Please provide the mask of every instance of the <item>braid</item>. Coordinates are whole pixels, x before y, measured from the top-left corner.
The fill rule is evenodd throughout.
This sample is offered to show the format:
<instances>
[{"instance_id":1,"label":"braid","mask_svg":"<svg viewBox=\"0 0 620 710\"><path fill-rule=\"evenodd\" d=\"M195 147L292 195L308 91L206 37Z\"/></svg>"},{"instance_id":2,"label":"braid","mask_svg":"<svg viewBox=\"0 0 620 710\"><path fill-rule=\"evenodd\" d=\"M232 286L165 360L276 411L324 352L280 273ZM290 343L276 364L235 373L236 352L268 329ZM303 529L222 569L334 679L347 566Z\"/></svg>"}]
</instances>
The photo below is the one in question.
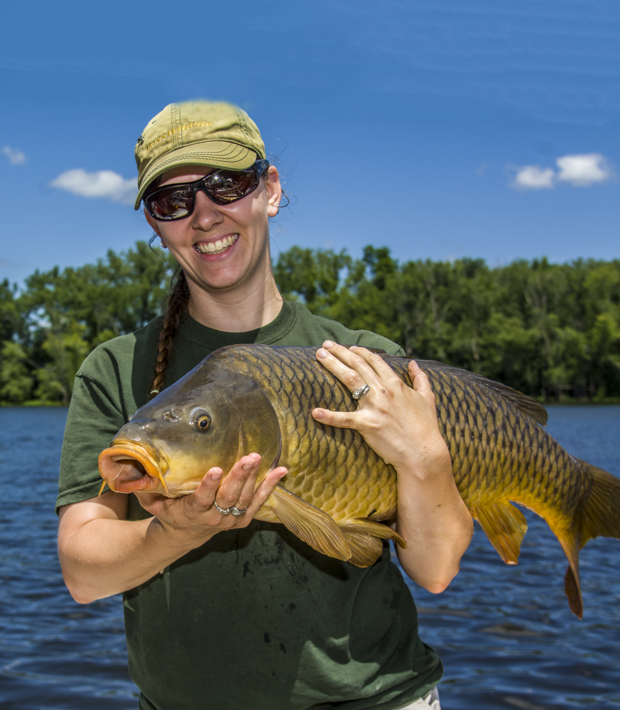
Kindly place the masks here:
<instances>
[{"instance_id":1,"label":"braid","mask_svg":"<svg viewBox=\"0 0 620 710\"><path fill-rule=\"evenodd\" d=\"M163 325L159 335L159 346L150 395L152 397L159 393L163 383L166 371L168 367L174 338L186 311L190 293L185 275L180 268L169 297Z\"/></svg>"}]
</instances>

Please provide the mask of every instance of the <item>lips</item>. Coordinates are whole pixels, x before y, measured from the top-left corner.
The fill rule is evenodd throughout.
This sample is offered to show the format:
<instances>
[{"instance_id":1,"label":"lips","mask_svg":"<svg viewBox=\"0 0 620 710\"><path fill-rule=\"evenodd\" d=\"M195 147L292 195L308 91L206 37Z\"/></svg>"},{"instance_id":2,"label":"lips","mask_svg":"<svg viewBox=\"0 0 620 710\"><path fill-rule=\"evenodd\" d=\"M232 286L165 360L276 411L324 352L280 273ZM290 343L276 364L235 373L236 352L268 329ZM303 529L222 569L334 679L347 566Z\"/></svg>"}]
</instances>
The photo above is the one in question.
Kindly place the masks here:
<instances>
[{"instance_id":1,"label":"lips","mask_svg":"<svg viewBox=\"0 0 620 710\"><path fill-rule=\"evenodd\" d=\"M197 251L204 254L218 254L222 253L236 242L239 236L237 233L219 239L214 242L200 242L194 245Z\"/></svg>"},{"instance_id":2,"label":"lips","mask_svg":"<svg viewBox=\"0 0 620 710\"><path fill-rule=\"evenodd\" d=\"M159 487L160 482L167 494L168 490L163 475L168 467L154 452L141 445L131 442L122 442L118 441L99 455L98 464L100 473L104 480L100 493L102 492L106 483L112 491L120 493L130 493L140 491L151 491Z\"/></svg>"}]
</instances>

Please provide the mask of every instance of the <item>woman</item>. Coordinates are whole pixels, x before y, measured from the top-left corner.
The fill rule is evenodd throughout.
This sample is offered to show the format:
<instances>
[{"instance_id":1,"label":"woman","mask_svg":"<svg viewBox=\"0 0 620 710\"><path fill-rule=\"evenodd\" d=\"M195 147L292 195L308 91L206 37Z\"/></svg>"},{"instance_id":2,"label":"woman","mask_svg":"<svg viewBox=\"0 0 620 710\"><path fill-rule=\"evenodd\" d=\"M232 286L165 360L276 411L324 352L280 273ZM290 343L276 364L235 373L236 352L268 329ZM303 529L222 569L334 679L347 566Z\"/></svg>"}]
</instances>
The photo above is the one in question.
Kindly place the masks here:
<instances>
[{"instance_id":1,"label":"woman","mask_svg":"<svg viewBox=\"0 0 620 710\"><path fill-rule=\"evenodd\" d=\"M130 670L141 692L140 709L203 709L303 710L337 706L349 709L439 706L435 687L442 673L439 658L418 637L415 604L386 547L376 564L364 570L317 553L279 525L251 520L287 470L277 467L254 490L259 454L242 457L229 472L211 468L193 495L173 501L148 493L127 496L109 491L98 497L97 455L139 406L190 370L215 348L235 343L318 346L317 359L353 391L370 385L353 415L315 409L312 415L327 425L357 428L370 445L398 471L398 531L409 545L398 553L406 574L431 592L442 592L458 570L459 561L471 538L472 522L453 481L449 453L439 433L433 396L426 377L413 362L409 370L416 389L407 388L380 359L362 346L403 353L394 343L365 331L351 331L335 322L313 316L300 304L285 303L279 294L271 270L267 221L278 213L282 193L277 170L267 163L259 130L242 110L224 103L195 102L169 105L148 124L136 146L139 186L136 210L143 199L146 219L182 267L165 315L133 334L103 344L88 357L77 376L64 442L59 495L59 552L65 581L75 600L82 603L123 592ZM337 342L361 346L349 350Z\"/></svg>"}]
</instances>

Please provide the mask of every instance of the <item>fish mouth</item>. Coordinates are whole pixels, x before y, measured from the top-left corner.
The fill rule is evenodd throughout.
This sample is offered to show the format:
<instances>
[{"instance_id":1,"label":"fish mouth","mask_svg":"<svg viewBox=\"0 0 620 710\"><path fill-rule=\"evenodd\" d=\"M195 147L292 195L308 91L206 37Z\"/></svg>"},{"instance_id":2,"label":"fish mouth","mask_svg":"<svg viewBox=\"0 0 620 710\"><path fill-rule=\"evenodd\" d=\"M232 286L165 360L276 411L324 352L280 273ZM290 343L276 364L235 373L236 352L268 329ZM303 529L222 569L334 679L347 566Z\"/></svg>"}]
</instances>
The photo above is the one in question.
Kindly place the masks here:
<instances>
[{"instance_id":1,"label":"fish mouth","mask_svg":"<svg viewBox=\"0 0 620 710\"><path fill-rule=\"evenodd\" d=\"M100 495L106 484L112 491L125 494L142 491L154 491L162 486L166 495L170 495L163 475L168 469L168 463L152 448L132 441L122 440L114 440L111 447L106 449L99 454L98 465L100 474L104 480L100 490Z\"/></svg>"}]
</instances>

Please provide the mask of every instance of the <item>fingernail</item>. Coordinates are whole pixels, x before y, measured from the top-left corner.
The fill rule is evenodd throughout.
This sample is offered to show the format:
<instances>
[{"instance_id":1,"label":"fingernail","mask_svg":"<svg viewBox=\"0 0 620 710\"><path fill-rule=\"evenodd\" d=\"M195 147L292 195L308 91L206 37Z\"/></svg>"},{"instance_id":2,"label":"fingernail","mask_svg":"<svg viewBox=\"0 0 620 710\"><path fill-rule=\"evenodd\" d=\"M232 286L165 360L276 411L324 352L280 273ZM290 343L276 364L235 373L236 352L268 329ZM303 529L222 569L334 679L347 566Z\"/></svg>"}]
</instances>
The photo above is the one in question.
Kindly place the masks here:
<instances>
[{"instance_id":1,"label":"fingernail","mask_svg":"<svg viewBox=\"0 0 620 710\"><path fill-rule=\"evenodd\" d=\"M216 481L220 479L222 475L222 473L220 472L215 472L211 474L211 479L214 481Z\"/></svg>"},{"instance_id":2,"label":"fingernail","mask_svg":"<svg viewBox=\"0 0 620 710\"><path fill-rule=\"evenodd\" d=\"M315 409L314 411L313 409L313 415L315 419L323 419L324 417L324 413L323 411L319 409Z\"/></svg>"},{"instance_id":3,"label":"fingernail","mask_svg":"<svg viewBox=\"0 0 620 710\"><path fill-rule=\"evenodd\" d=\"M330 340L325 340L322 347L329 348L333 347L335 343L334 342Z\"/></svg>"},{"instance_id":4,"label":"fingernail","mask_svg":"<svg viewBox=\"0 0 620 710\"><path fill-rule=\"evenodd\" d=\"M285 477L288 473L288 471L286 471L280 475L279 478L280 480Z\"/></svg>"},{"instance_id":5,"label":"fingernail","mask_svg":"<svg viewBox=\"0 0 620 710\"><path fill-rule=\"evenodd\" d=\"M329 353L324 349L322 348L317 351L317 356L322 359L324 359L328 357L329 355Z\"/></svg>"},{"instance_id":6,"label":"fingernail","mask_svg":"<svg viewBox=\"0 0 620 710\"><path fill-rule=\"evenodd\" d=\"M244 464L241 468L245 471L249 471L255 468L257 464L257 462L256 461L252 461L252 462Z\"/></svg>"}]
</instances>

